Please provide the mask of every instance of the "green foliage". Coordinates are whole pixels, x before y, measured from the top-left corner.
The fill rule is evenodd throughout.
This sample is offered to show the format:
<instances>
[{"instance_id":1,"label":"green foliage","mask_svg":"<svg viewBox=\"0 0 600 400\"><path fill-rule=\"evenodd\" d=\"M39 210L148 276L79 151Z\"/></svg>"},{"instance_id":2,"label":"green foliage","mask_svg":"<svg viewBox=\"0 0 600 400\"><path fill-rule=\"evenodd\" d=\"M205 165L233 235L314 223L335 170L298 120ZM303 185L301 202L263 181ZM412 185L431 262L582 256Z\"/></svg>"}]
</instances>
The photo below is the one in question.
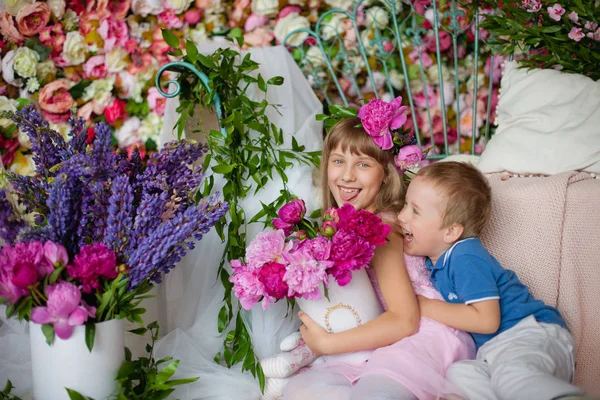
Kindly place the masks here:
<instances>
[{"instance_id":1,"label":"green foliage","mask_svg":"<svg viewBox=\"0 0 600 400\"><path fill-rule=\"evenodd\" d=\"M0 393L0 400L21 400L20 398L16 396L11 394L11 392L14 387L11 382L12 381L8 380L4 388Z\"/></svg>"},{"instance_id":2,"label":"green foliage","mask_svg":"<svg viewBox=\"0 0 600 400\"><path fill-rule=\"evenodd\" d=\"M600 17L600 1L563 0L560 5L566 10L558 22L549 17L547 8L555 4L544 2L542 8L536 12L525 9L522 1L510 2L503 2L500 7L495 0L482 0L478 5L495 9L494 13L482 15L485 19L480 26L491 34L488 44L494 52L505 55L525 53L526 57L518 61L526 68L552 68L559 65L563 72L582 74L596 80L600 79L600 43L593 38L594 31L586 28L586 22L598 25ZM568 36L573 28L581 28L584 36L577 42ZM567 16L572 12L578 13L578 23L571 21ZM592 37L587 36L590 32Z\"/></svg>"},{"instance_id":3,"label":"green foliage","mask_svg":"<svg viewBox=\"0 0 600 400\"><path fill-rule=\"evenodd\" d=\"M276 210L291 199L291 195L287 183L286 169L298 164L319 165L320 152L307 152L293 139L291 149L282 149L284 142L283 131L270 121L265 112L271 107L277 108L265 99L269 86L283 84L283 77L274 77L267 80L256 72L260 66L246 54L243 58L235 49L219 49L209 55L200 54L193 43L187 42L183 61L192 64L209 78L209 89L193 74L185 70L180 74L179 82L181 87L178 126L178 137L182 134L188 118L193 115L198 104L212 109L215 93L220 97L222 117L219 122L222 131L212 130L206 136L210 151L205 160L205 171L211 164L213 173L224 177L225 185L222 190L223 199L230 204L229 218L219 221L215 227L221 238L227 243L218 271L219 278L225 289L223 304L218 316L218 332L226 332L237 312L235 329L228 333L225 340L223 353L217 355L215 359L229 366L242 362L242 370L249 370L264 387L264 376L253 351L248 332L241 319L237 302L233 304L232 293L233 284L229 280L230 275L225 267L229 260L244 258L246 244L246 223L259 221L268 214L263 211L249 218L240 206L240 201L255 194L277 175L282 179L284 185L278 198L272 203L264 206ZM213 191L214 176L208 176L199 197L209 195ZM265 94L264 100L252 100L247 93L252 84ZM230 32L234 39L243 39L235 29ZM172 36L163 32L165 38Z\"/></svg>"}]
</instances>

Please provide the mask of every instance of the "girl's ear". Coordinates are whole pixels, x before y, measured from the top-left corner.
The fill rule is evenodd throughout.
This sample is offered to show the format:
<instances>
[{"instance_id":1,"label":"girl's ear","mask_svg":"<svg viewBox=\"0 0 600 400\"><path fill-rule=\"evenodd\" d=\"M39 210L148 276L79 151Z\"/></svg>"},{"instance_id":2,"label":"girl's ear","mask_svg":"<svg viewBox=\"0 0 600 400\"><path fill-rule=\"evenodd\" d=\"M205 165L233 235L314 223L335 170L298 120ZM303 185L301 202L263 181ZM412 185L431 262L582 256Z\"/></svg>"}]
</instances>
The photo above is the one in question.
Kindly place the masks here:
<instances>
[{"instance_id":1,"label":"girl's ear","mask_svg":"<svg viewBox=\"0 0 600 400\"><path fill-rule=\"evenodd\" d=\"M444 233L444 239L445 243L450 244L451 244L459 240L459 239L462 235L464 231L464 226L460 224L454 224L449 227L447 227Z\"/></svg>"}]
</instances>

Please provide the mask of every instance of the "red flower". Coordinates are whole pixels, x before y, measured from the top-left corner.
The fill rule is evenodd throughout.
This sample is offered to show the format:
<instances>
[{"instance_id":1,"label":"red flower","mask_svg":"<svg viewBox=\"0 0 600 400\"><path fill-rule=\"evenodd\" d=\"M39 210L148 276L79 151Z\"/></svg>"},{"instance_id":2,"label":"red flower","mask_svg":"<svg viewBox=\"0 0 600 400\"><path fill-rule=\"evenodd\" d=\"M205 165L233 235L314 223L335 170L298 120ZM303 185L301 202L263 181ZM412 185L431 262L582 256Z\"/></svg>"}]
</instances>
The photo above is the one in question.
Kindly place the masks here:
<instances>
[{"instance_id":1,"label":"red flower","mask_svg":"<svg viewBox=\"0 0 600 400\"><path fill-rule=\"evenodd\" d=\"M104 109L104 115L108 124L113 125L116 121L120 120L124 120L127 116L125 108L127 103L124 101L119 99L115 99L112 104Z\"/></svg>"}]
</instances>

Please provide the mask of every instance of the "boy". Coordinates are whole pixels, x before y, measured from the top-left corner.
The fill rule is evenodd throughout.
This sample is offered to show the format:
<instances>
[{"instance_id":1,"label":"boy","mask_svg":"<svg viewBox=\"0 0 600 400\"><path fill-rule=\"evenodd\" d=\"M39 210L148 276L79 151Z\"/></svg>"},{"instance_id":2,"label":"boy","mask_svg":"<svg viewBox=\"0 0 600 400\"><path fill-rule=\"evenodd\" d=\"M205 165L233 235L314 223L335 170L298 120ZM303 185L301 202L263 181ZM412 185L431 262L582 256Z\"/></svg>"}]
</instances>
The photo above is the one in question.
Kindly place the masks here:
<instances>
[{"instance_id":1,"label":"boy","mask_svg":"<svg viewBox=\"0 0 600 400\"><path fill-rule=\"evenodd\" d=\"M477 359L454 363L447 372L447 378L463 390L470 400L506 399L548 400L579 393L580 389L570 384L574 370L574 342L565 322L558 311L533 297L526 286L521 283L515 273L504 269L482 244L478 237L489 218L491 207L491 191L486 179L476 168L467 163L439 162L421 169L408 188L405 207L398 216L404 235L404 250L407 254L425 256L432 282L447 301L433 300L418 296L421 314L448 326L468 332L473 336L478 349Z\"/></svg>"}]
</instances>

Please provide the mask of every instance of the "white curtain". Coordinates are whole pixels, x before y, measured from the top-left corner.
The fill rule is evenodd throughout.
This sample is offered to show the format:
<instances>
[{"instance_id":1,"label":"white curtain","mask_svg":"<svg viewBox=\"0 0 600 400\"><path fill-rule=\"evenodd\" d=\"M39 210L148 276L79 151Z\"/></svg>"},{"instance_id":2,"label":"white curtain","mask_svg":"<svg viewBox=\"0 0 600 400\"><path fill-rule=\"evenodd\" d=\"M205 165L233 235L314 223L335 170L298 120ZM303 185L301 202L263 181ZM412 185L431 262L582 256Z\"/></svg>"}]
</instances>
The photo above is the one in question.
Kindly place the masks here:
<instances>
[{"instance_id":1,"label":"white curtain","mask_svg":"<svg viewBox=\"0 0 600 400\"><path fill-rule=\"evenodd\" d=\"M223 337L217 331L217 316L223 300L223 289L216 275L224 247L214 230L205 236L166 278L161 286L157 300L159 320L162 332L168 332L159 342L156 349L158 357L169 355L181 360L177 376L182 377L200 376L199 380L194 384L182 386L173 396L188 400L196 399L251 400L260 398L257 380L248 373L242 374L237 366L231 369L215 364L213 358L222 349ZM322 112L322 106L286 48L279 46L242 51L242 56L249 51L252 59L260 64L259 73L267 80L274 76L284 76L284 84L280 86L270 86L267 93L268 102L279 106L277 110L270 108L267 113L270 121L283 130L285 137L284 147L290 149L292 136L309 151L319 151L322 146L322 124L315 119L316 115ZM261 358L274 354L281 339L296 330L299 324L294 314L286 318L287 308L283 301L263 311L260 305L242 315L250 333L255 352ZM319 190L312 185L313 167L297 165L287 171L288 185L292 192L306 201L308 212L320 207ZM240 204L249 219L261 209L261 202L268 203L277 198L283 185L280 179L275 177L255 195L250 195ZM175 138L174 125L178 118L176 111L179 101L175 98L167 101L161 145ZM214 115L198 107L197 115L205 129L216 128ZM263 224L249 224L247 237L249 241L263 229ZM207 44L198 50L204 54L227 45L222 42ZM252 87L248 92L250 98L261 101L265 94ZM215 190L220 190L224 181L215 181ZM186 130L198 129L193 122Z\"/></svg>"}]
</instances>

